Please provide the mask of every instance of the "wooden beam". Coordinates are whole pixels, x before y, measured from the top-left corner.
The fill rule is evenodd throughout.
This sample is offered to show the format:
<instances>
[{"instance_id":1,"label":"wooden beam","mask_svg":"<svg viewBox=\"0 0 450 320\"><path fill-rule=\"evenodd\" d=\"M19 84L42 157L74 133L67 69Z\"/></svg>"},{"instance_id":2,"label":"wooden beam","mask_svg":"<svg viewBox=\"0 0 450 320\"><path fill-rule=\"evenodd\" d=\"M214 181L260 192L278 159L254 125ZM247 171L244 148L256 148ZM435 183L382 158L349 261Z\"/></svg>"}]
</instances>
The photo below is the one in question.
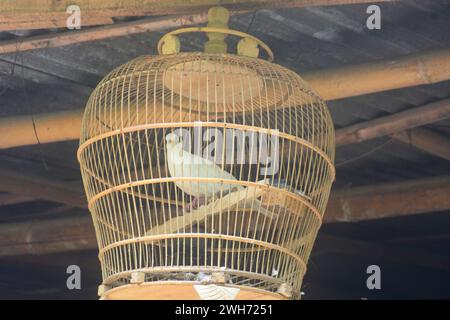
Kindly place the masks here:
<instances>
[{"instance_id":1,"label":"wooden beam","mask_svg":"<svg viewBox=\"0 0 450 320\"><path fill-rule=\"evenodd\" d=\"M0 42L0 54L26 51L35 49L56 47L85 42L117 37L126 36L139 33L162 30L167 29L202 23L207 21L207 13L192 15L185 15L178 17L166 17L155 19L149 19L93 28L87 29L83 29L79 31L68 31L57 33L46 34L23 39L23 38Z\"/></svg>"},{"instance_id":2,"label":"wooden beam","mask_svg":"<svg viewBox=\"0 0 450 320\"><path fill-rule=\"evenodd\" d=\"M324 222L349 221L358 221L423 213L450 210L450 176L413 180L395 183L386 183L356 188L333 191L324 217ZM81 187L77 188L66 183L54 181L28 175L22 175L16 172L0 170L0 191L18 194L22 196L62 203L74 207L87 208L86 200Z\"/></svg>"},{"instance_id":3,"label":"wooden beam","mask_svg":"<svg viewBox=\"0 0 450 320\"><path fill-rule=\"evenodd\" d=\"M112 22L112 17L153 15L180 14L193 13L207 10L210 7L218 4L218 0L195 0L191 1L175 0L146 0L134 1L112 0L95 1L89 0L79 0L75 2L68 0L55 1L51 0L1 0L0 5L0 31L6 30L66 27L66 21L69 16L66 12L66 8L70 5L75 4L81 8L81 20L82 26L94 25ZM366 3L387 2L391 0L276 0L223 0L219 3L231 9L249 9L254 10L287 7L321 6Z\"/></svg>"},{"instance_id":4,"label":"wooden beam","mask_svg":"<svg viewBox=\"0 0 450 320\"><path fill-rule=\"evenodd\" d=\"M336 191L332 193L324 218L324 223L337 222L351 222L407 215L431 212L450 210L450 177L445 176L436 178L413 180L409 180L398 183L388 183ZM86 201L81 189L76 189L65 183L50 182L43 179L29 176L21 177L11 173L0 172L0 179L3 183L1 187L4 191L14 192L25 198L42 199L57 202L76 207L86 208Z\"/></svg>"},{"instance_id":5,"label":"wooden beam","mask_svg":"<svg viewBox=\"0 0 450 320\"><path fill-rule=\"evenodd\" d=\"M34 13L10 14L0 13L0 31L8 31L42 29L65 28L69 14L63 13L48 13L32 12ZM112 24L114 22L112 18L113 16L111 12L107 15L97 12L87 13L82 15L82 22L81 20L82 27L102 25Z\"/></svg>"},{"instance_id":6,"label":"wooden beam","mask_svg":"<svg viewBox=\"0 0 450 320\"><path fill-rule=\"evenodd\" d=\"M400 57L378 60L372 62L315 71L302 75L306 82L318 92L320 96L326 100L332 100L378 92L420 85L436 83L442 81L450 79L450 48L443 48L445 49L427 51Z\"/></svg>"},{"instance_id":7,"label":"wooden beam","mask_svg":"<svg viewBox=\"0 0 450 320\"><path fill-rule=\"evenodd\" d=\"M146 32L156 31L203 23L207 21L206 6L201 13L195 13L185 14L192 11L192 4L189 2L188 10L176 9L183 16L172 16L155 19L145 19L138 21L128 22L76 31L70 31L46 34L32 37L22 38L0 42L0 54L4 53L19 52L36 49L56 47L79 43L129 35ZM258 5L249 7L244 10L242 8L231 12L232 15L263 8L271 8L275 5L270 1L260 1ZM88 16L90 20L83 16L83 23L94 24L110 18L104 16L104 11L99 14L94 13ZM51 23L53 28L56 21L60 21L56 18L46 19L41 18L43 13L32 13L40 18L29 18L31 26L37 23ZM8 20L18 19L16 14L14 17L4 17L5 25L4 27L0 21L0 32L2 29L17 29L18 25L8 21ZM277 1L280 2L286 2L285 6L298 6L307 5L309 1ZM364 0L346 1L340 1L344 3L368 2ZM68 15L64 13L64 18L60 27L65 26ZM145 11L132 12L136 15L142 15L146 13ZM326 4L334 1L321 1ZM122 11L114 11L118 15ZM133 14L125 14L130 17ZM314 2L309 2L309 4L314 4Z\"/></svg>"},{"instance_id":8,"label":"wooden beam","mask_svg":"<svg viewBox=\"0 0 450 320\"><path fill-rule=\"evenodd\" d=\"M398 133L392 136L393 138L424 151L433 155L450 161L450 140L446 137L436 132L429 129L423 128L417 128Z\"/></svg>"},{"instance_id":9,"label":"wooden beam","mask_svg":"<svg viewBox=\"0 0 450 320\"><path fill-rule=\"evenodd\" d=\"M324 218L324 222L337 222L342 221L351 222L400 216L441 211L450 210L450 176L445 176L441 177L413 180L395 183L387 183L336 191L332 192Z\"/></svg>"},{"instance_id":10,"label":"wooden beam","mask_svg":"<svg viewBox=\"0 0 450 320\"><path fill-rule=\"evenodd\" d=\"M97 244L92 219L87 214L86 216L26 222L2 224L0 226L0 257L13 256L13 255L44 254L77 250L97 249Z\"/></svg>"},{"instance_id":11,"label":"wooden beam","mask_svg":"<svg viewBox=\"0 0 450 320\"><path fill-rule=\"evenodd\" d=\"M12 205L14 204L26 202L35 200L35 198L33 197L17 194L3 193L5 194L0 194L0 206Z\"/></svg>"},{"instance_id":12,"label":"wooden beam","mask_svg":"<svg viewBox=\"0 0 450 320\"><path fill-rule=\"evenodd\" d=\"M379 137L401 132L405 130L417 127L445 119L450 118L450 99L445 99L425 105L421 107L410 109L387 116L372 120L360 123L340 129L336 130L336 145L343 145L360 142ZM399 139L404 138L400 134Z\"/></svg>"},{"instance_id":13,"label":"wooden beam","mask_svg":"<svg viewBox=\"0 0 450 320\"><path fill-rule=\"evenodd\" d=\"M97 249L97 244L91 219L88 215L75 217L48 220L0 225L0 258L22 255L38 255L72 251ZM368 242L323 234L319 234L316 246L319 252L327 251L350 256L365 257L379 261L386 260L401 264L420 266L433 269L450 270L450 258L441 255L405 249L388 244L376 244Z\"/></svg>"},{"instance_id":14,"label":"wooden beam","mask_svg":"<svg viewBox=\"0 0 450 320\"><path fill-rule=\"evenodd\" d=\"M87 207L86 199L80 188L74 188L68 183L53 181L39 177L35 177L28 175L24 175L20 173L0 169L0 191L12 193L24 197L31 197L35 199L40 199L65 204L74 207L79 207L83 208Z\"/></svg>"},{"instance_id":15,"label":"wooden beam","mask_svg":"<svg viewBox=\"0 0 450 320\"><path fill-rule=\"evenodd\" d=\"M19 116L12 118L4 118L0 119L0 145L4 145L10 147L17 145L26 145L79 139L83 113L83 109L70 109L72 110L52 112L44 114Z\"/></svg>"},{"instance_id":16,"label":"wooden beam","mask_svg":"<svg viewBox=\"0 0 450 320\"><path fill-rule=\"evenodd\" d=\"M338 190L333 192L324 217L324 223L339 222L351 222L431 212L450 210L450 175L436 178L413 180L397 183L389 183L343 190ZM0 225L0 256L14 254L39 253L68 250L91 249L97 245L93 242L94 235L91 218L87 215L76 218L49 220L35 225L26 223L8 224ZM86 207L85 201L79 197L80 192L73 192L66 186L59 184L59 188L55 189L56 183L49 184L42 181L38 184L34 178L31 182L24 180L20 181L12 179L3 180L5 175L1 175L0 179L8 184L12 183L18 193L22 189L28 193L32 192L36 198L42 198L75 206ZM37 235L40 231L44 234Z\"/></svg>"}]
</instances>

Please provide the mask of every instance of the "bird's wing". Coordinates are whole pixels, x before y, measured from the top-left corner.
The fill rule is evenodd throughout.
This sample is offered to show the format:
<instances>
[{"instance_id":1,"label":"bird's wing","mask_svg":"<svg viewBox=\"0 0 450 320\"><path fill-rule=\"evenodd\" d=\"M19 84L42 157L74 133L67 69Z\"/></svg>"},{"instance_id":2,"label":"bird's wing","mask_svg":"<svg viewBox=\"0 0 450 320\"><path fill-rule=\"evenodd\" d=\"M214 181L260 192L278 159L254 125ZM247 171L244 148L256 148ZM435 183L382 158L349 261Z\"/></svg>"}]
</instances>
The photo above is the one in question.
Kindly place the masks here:
<instances>
[{"instance_id":1,"label":"bird's wing","mask_svg":"<svg viewBox=\"0 0 450 320\"><path fill-rule=\"evenodd\" d=\"M181 142L173 147L167 148L169 167L170 174L173 176L213 178L223 179L236 180L234 176L221 168L213 162L208 159L199 156L186 151L181 148ZM171 166L173 170L170 170Z\"/></svg>"}]
</instances>

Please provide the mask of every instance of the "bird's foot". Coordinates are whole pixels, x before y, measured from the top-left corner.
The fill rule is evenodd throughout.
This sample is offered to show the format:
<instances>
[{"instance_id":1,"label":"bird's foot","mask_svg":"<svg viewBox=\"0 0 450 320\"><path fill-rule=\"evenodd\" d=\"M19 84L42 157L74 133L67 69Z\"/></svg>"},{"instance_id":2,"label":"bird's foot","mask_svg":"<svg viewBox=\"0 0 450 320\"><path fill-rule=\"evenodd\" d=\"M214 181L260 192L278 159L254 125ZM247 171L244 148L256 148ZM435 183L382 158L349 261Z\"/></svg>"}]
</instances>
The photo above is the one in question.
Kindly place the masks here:
<instances>
[{"instance_id":1,"label":"bird's foot","mask_svg":"<svg viewBox=\"0 0 450 320\"><path fill-rule=\"evenodd\" d=\"M185 206L185 210L186 212L190 212L200 207L201 206L206 204L206 197L202 196L198 196L200 197L193 197L191 202L189 203Z\"/></svg>"}]
</instances>

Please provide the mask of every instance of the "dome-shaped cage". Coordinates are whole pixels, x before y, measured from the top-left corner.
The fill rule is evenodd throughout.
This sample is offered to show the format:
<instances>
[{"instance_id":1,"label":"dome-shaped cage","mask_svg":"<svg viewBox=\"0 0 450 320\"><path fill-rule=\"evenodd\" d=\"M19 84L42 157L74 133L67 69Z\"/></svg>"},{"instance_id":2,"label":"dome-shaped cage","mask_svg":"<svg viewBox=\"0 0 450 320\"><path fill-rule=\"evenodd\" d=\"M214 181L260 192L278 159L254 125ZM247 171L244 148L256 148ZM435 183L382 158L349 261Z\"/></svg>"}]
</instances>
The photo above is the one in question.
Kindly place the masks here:
<instances>
[{"instance_id":1,"label":"dome-shaped cage","mask_svg":"<svg viewBox=\"0 0 450 320\"><path fill-rule=\"evenodd\" d=\"M89 206L96 229L103 275L103 284L110 288L126 286L137 272L150 289L144 292L145 297L164 298L164 287L171 298L180 297L180 287L190 291L197 284L218 283L225 287L240 289L238 298L266 297L281 298L280 292L289 297L298 298L308 259L326 206L334 176L334 131L330 115L324 102L297 74L281 66L260 59L228 54L181 53L177 54L140 57L116 69L103 79L91 95L83 118L81 139L78 154Z\"/></svg>"}]
</instances>

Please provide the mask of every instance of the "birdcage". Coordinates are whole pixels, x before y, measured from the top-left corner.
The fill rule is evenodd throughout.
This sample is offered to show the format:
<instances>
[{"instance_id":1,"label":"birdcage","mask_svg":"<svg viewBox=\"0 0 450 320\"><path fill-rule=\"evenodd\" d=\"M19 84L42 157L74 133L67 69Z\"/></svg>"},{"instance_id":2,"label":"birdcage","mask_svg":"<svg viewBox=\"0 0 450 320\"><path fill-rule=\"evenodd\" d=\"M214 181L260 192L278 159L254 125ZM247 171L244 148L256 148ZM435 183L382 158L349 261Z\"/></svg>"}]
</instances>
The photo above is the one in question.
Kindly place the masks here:
<instances>
[{"instance_id":1,"label":"birdcage","mask_svg":"<svg viewBox=\"0 0 450 320\"><path fill-rule=\"evenodd\" d=\"M208 27L180 29L165 35L158 44L160 55L139 57L115 69L98 84L88 101L82 124L82 132L78 155L89 207L96 231L103 278L98 294L105 299L300 299L300 289L310 253L323 217L334 175L334 129L325 103L296 73L271 62L273 55L266 45L251 36L225 28L228 18L226 10L221 7L210 10ZM181 53L178 37L182 32L206 31L209 39L205 46L205 52ZM244 38L237 43L237 54L226 53L225 33ZM264 49L267 61L258 57L260 49Z\"/></svg>"}]
</instances>

